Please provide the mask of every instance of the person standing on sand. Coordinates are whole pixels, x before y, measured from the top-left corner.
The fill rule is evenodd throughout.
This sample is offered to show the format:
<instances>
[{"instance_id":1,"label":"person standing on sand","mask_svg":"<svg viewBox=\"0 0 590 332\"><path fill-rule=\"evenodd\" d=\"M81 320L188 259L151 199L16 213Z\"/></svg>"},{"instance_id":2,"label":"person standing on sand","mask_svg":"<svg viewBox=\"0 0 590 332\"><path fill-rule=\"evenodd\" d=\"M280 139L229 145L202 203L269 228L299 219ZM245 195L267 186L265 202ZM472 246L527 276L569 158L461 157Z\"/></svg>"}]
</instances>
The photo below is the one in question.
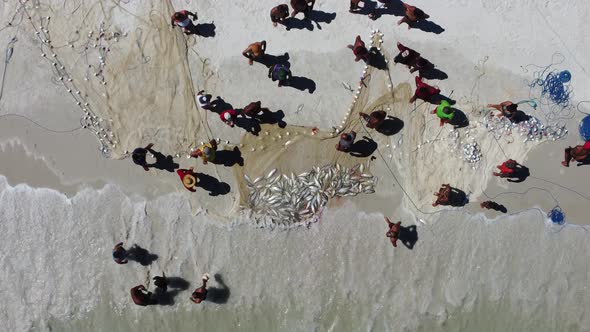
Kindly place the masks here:
<instances>
[{"instance_id":1,"label":"person standing on sand","mask_svg":"<svg viewBox=\"0 0 590 332\"><path fill-rule=\"evenodd\" d=\"M586 161L588 160L590 150L590 142L587 142L583 145L578 145L572 148L571 146L565 149L564 154L564 159L561 163L563 166L568 167L571 160L574 160L578 162L578 166L582 165Z\"/></svg>"},{"instance_id":2,"label":"person standing on sand","mask_svg":"<svg viewBox=\"0 0 590 332\"><path fill-rule=\"evenodd\" d=\"M366 114L367 113L359 112L359 114L367 123L366 125L368 128L375 129L379 128L385 120L386 116L387 115L385 111L380 110L372 112L370 115Z\"/></svg>"},{"instance_id":3,"label":"person standing on sand","mask_svg":"<svg viewBox=\"0 0 590 332\"><path fill-rule=\"evenodd\" d=\"M131 296L134 303L141 306L146 306L153 303L151 297L152 293L148 291L147 290L144 285L139 285L134 287L130 290L130 292Z\"/></svg>"},{"instance_id":4,"label":"person standing on sand","mask_svg":"<svg viewBox=\"0 0 590 332\"><path fill-rule=\"evenodd\" d=\"M397 241L399 237L400 229L401 225L401 221L399 221L395 224L391 222L389 218L385 217L385 221L387 222L389 229L386 234L386 235L390 240L393 246L397 248Z\"/></svg>"},{"instance_id":5,"label":"person standing on sand","mask_svg":"<svg viewBox=\"0 0 590 332\"><path fill-rule=\"evenodd\" d=\"M401 25L403 23L407 23L408 25L408 30L411 29L414 24L420 21L425 20L429 18L429 16L420 9L414 6L408 5L410 4L403 3L403 4L405 8L405 13L403 18L399 21L398 20L398 25Z\"/></svg>"},{"instance_id":6,"label":"person standing on sand","mask_svg":"<svg viewBox=\"0 0 590 332\"><path fill-rule=\"evenodd\" d=\"M507 208L502 205L493 201L485 201L481 203L480 202L480 207L483 208L495 210L503 213L507 213Z\"/></svg>"},{"instance_id":7,"label":"person standing on sand","mask_svg":"<svg viewBox=\"0 0 590 332\"><path fill-rule=\"evenodd\" d=\"M249 59L249 64L252 65L255 59L259 59L263 58L265 53L266 47L266 42L264 39L263 41L250 44L242 53L243 56Z\"/></svg>"},{"instance_id":8,"label":"person standing on sand","mask_svg":"<svg viewBox=\"0 0 590 332\"><path fill-rule=\"evenodd\" d=\"M488 104L487 107L497 109L500 113L496 116L500 118L504 117L508 118L511 122L513 122L518 110L518 105L513 103L510 101L506 101L499 104Z\"/></svg>"},{"instance_id":9,"label":"person standing on sand","mask_svg":"<svg viewBox=\"0 0 590 332\"><path fill-rule=\"evenodd\" d=\"M267 113L271 112L266 108L262 108L261 106L261 102L259 101L255 101L257 102L252 102L248 104L248 105L244 107L241 113L243 116L251 118L256 118L261 112L263 113Z\"/></svg>"},{"instance_id":10,"label":"person standing on sand","mask_svg":"<svg viewBox=\"0 0 590 332\"><path fill-rule=\"evenodd\" d=\"M431 86L423 82L421 76L415 76L415 82L417 86L414 96L410 100L409 102L412 103L419 99L423 100L427 102L431 102L431 98L439 94L440 93L440 89Z\"/></svg>"},{"instance_id":11,"label":"person standing on sand","mask_svg":"<svg viewBox=\"0 0 590 332\"><path fill-rule=\"evenodd\" d=\"M357 134L354 130L349 133L342 133L340 137L339 143L335 146L338 151L347 152L349 151L353 144Z\"/></svg>"},{"instance_id":12,"label":"person standing on sand","mask_svg":"<svg viewBox=\"0 0 590 332\"><path fill-rule=\"evenodd\" d=\"M315 0L291 0L290 2L293 10L291 17L295 17L298 13L303 12L305 17L307 19L310 13L313 9L315 2Z\"/></svg>"},{"instance_id":13,"label":"person standing on sand","mask_svg":"<svg viewBox=\"0 0 590 332\"><path fill-rule=\"evenodd\" d=\"M150 143L144 148L136 148L132 153L132 159L134 163L143 167L145 171L149 171L149 169L150 165L148 165L146 159L147 155L147 151L153 154L156 152L151 149L152 148L154 144Z\"/></svg>"},{"instance_id":14,"label":"person standing on sand","mask_svg":"<svg viewBox=\"0 0 590 332\"><path fill-rule=\"evenodd\" d=\"M237 118L237 112L233 109L229 109L224 111L220 113L220 118L224 123L233 128L235 126L235 122Z\"/></svg>"},{"instance_id":15,"label":"person standing on sand","mask_svg":"<svg viewBox=\"0 0 590 332\"><path fill-rule=\"evenodd\" d=\"M440 123L439 126L443 126L445 123L449 123L454 117L455 113L449 102L446 100L442 100L438 107L434 109L431 113L432 114L436 114L439 119L440 119Z\"/></svg>"},{"instance_id":16,"label":"person standing on sand","mask_svg":"<svg viewBox=\"0 0 590 332\"><path fill-rule=\"evenodd\" d=\"M439 192L435 192L434 195L438 197L437 198L436 201L431 205L434 207L438 206L439 204L442 205L448 205L450 202L450 197L452 189L452 187L448 184L443 184L439 190Z\"/></svg>"},{"instance_id":17,"label":"person standing on sand","mask_svg":"<svg viewBox=\"0 0 590 332\"><path fill-rule=\"evenodd\" d=\"M276 64L273 66L269 67L268 77L272 79L272 81L277 81L278 79L278 86L280 87L288 83L288 81L292 76L291 72L287 64Z\"/></svg>"},{"instance_id":18,"label":"person standing on sand","mask_svg":"<svg viewBox=\"0 0 590 332\"><path fill-rule=\"evenodd\" d=\"M499 176L503 178L513 176L517 169L519 165L515 160L509 159L500 165L496 166L500 171L499 173L497 172L493 172L494 177L495 176Z\"/></svg>"},{"instance_id":19,"label":"person standing on sand","mask_svg":"<svg viewBox=\"0 0 590 332\"><path fill-rule=\"evenodd\" d=\"M119 242L121 243L116 244L113 250L112 251L112 256L114 260L117 264L125 264L129 262L126 258L127 256L127 252L123 246L123 242Z\"/></svg>"},{"instance_id":20,"label":"person standing on sand","mask_svg":"<svg viewBox=\"0 0 590 332\"><path fill-rule=\"evenodd\" d=\"M217 150L218 146L217 145L217 140L213 139L209 141L210 142L202 145L196 150L191 153L191 157L197 158L201 156L203 164L207 164L210 160L212 163L215 159L215 154Z\"/></svg>"},{"instance_id":21,"label":"person standing on sand","mask_svg":"<svg viewBox=\"0 0 590 332\"><path fill-rule=\"evenodd\" d=\"M354 45L348 45L347 47L352 50L354 55L355 55L355 62L357 62L361 60L361 59L367 63L369 62L370 58L370 54L364 43L359 35L357 35L355 41Z\"/></svg>"},{"instance_id":22,"label":"person standing on sand","mask_svg":"<svg viewBox=\"0 0 590 332\"><path fill-rule=\"evenodd\" d=\"M192 192L196 191L194 187L196 186L197 182L196 177L193 171L193 167L188 168L190 169L178 169L177 172L183 184L186 189Z\"/></svg>"},{"instance_id":23,"label":"person standing on sand","mask_svg":"<svg viewBox=\"0 0 590 332\"><path fill-rule=\"evenodd\" d=\"M272 8L270 14L271 20L273 24L274 27L276 27L278 22L279 23L284 25L289 15L289 8L287 4L282 4Z\"/></svg>"},{"instance_id":24,"label":"person standing on sand","mask_svg":"<svg viewBox=\"0 0 590 332\"><path fill-rule=\"evenodd\" d=\"M209 110L211 109L210 98L211 96L206 94L204 90L200 90L196 95L196 98L197 102L202 109Z\"/></svg>"},{"instance_id":25,"label":"person standing on sand","mask_svg":"<svg viewBox=\"0 0 590 332\"><path fill-rule=\"evenodd\" d=\"M202 285L193 292L190 299L195 303L199 304L200 303L205 300L208 292L206 287L209 279L209 276L206 272L202 277Z\"/></svg>"},{"instance_id":26,"label":"person standing on sand","mask_svg":"<svg viewBox=\"0 0 590 332\"><path fill-rule=\"evenodd\" d=\"M181 10L181 11L174 13L171 18L171 24L173 29L175 25L182 28L185 34L190 34L195 27L192 21L188 16L192 16L194 20L197 20L198 18L196 14L186 10Z\"/></svg>"}]
</instances>

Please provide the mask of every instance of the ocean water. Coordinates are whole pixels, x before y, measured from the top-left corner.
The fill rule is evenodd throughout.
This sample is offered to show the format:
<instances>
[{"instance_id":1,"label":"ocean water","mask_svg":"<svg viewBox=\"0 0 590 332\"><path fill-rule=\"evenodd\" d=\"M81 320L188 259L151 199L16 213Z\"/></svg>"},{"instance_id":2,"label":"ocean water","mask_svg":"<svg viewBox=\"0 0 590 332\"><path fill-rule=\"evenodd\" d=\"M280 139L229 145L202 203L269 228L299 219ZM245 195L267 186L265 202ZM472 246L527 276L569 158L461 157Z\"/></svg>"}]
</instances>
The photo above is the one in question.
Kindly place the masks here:
<instances>
[{"instance_id":1,"label":"ocean water","mask_svg":"<svg viewBox=\"0 0 590 332\"><path fill-rule=\"evenodd\" d=\"M588 331L590 327L590 252L589 231L579 226L551 227L539 210L533 210L489 221L481 215L470 216L464 211L448 211L417 225L418 239L412 251L401 244L394 250L385 235L387 228L381 214L360 212L352 203L323 212L321 221L308 227L269 230L253 227L245 216L224 222L202 215L192 216L189 204L181 194L170 194L150 201L126 195L112 184L100 190L86 189L69 198L53 190L32 188L25 185L9 186L4 178L0 176L0 270L2 274L0 316L3 331L192 331L196 330L289 331ZM139 307L130 302L129 288L144 283L152 290L151 278L162 273L176 278L179 288L171 289L166 305ZM135 243L159 257L146 267L136 262L118 266L111 260L111 249L120 240L128 247ZM209 301L197 306L188 300L204 271L211 274ZM404 225L414 224L411 220L404 220ZM216 273L222 282L213 280Z\"/></svg>"}]
</instances>

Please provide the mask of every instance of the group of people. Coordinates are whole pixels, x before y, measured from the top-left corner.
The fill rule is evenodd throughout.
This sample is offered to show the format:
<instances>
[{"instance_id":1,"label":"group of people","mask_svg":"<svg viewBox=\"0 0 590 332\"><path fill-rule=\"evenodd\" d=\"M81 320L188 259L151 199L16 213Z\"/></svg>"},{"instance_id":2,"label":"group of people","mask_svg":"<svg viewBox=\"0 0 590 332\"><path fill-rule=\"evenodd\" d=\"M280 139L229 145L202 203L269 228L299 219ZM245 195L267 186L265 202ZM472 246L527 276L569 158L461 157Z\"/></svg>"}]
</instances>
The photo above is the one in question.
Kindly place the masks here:
<instances>
[{"instance_id":1,"label":"group of people","mask_svg":"<svg viewBox=\"0 0 590 332\"><path fill-rule=\"evenodd\" d=\"M168 286L168 280L164 274L161 276L156 276L153 278L156 288L154 293L150 291L142 284L136 286L130 289L130 294L133 302L137 305L144 306L158 304L158 295L166 293ZM202 285L195 289L191 295L190 300L195 303L200 303L206 300L208 291L207 288L207 283L209 280L209 275L206 273L201 277ZM112 251L113 260L118 264L124 264L128 263L128 258L127 260L128 252L124 247L122 242L116 244Z\"/></svg>"},{"instance_id":2,"label":"group of people","mask_svg":"<svg viewBox=\"0 0 590 332\"><path fill-rule=\"evenodd\" d=\"M419 99L437 106L430 112L439 118L440 126L453 122L457 112L452 106L453 102L444 96L440 96L441 90L423 81L423 74L435 68L434 64L425 58L418 52L398 42L397 47L399 51L393 62L405 65L411 73L419 72L415 79L416 88L409 102L413 103ZM294 17L299 13L303 13L305 18L309 18L315 4L315 0L290 0L291 13L287 4L280 4L270 9L270 18L274 27L280 24L289 28L289 19ZM220 118L227 125L233 127L239 116L254 118L269 110L261 107L261 101L256 101L246 106L240 113L232 108L220 112ZM410 30L419 23L428 19L429 15L419 8L402 2L404 9L404 16L397 25L406 24ZM499 104L489 104L488 107L499 111L498 117L503 117L516 124L524 119L520 115L525 113L518 110L518 104L507 101ZM268 77L277 82L279 87L287 84L292 75L288 62L268 66ZM251 66L256 61L264 59L266 50L267 42L263 40L249 44L242 54ZM590 154L590 141L582 146L570 147L565 150L565 159L562 163L566 168L571 160L582 161L587 159ZM370 65L372 61L372 50L368 49L361 37L357 35L354 44L346 46L351 49L357 62L361 60ZM184 10L173 14L172 24L181 27L185 33L189 33L195 29L190 17L197 19L197 15ZM366 123L366 128L379 129L387 117L387 113L380 109L367 114L359 111L359 115ZM497 167L500 172L493 172L494 176L505 178L515 177L524 167L514 160L509 159ZM217 144L212 140L191 153L191 157L201 158L204 164L215 159ZM435 193L437 197L433 206L450 204L451 197L459 191L448 184L443 184L439 191ZM354 130L340 135L336 150L348 153L352 148L357 135ZM186 170L181 169L177 171L185 187L193 192L198 180L194 176L193 167ZM368 14L371 19L378 18L378 10L389 8L396 4L391 0L377 0L377 6ZM387 218L389 229L387 235L395 247L401 223L392 224ZM134 155L134 161L146 169L148 166L141 155L150 151L151 144ZM202 90L197 95L197 100L202 109L210 109L210 102ZM366 0L350 0L350 13L359 13L365 9L359 5ZM501 205L491 201L481 203L481 208L500 209Z\"/></svg>"}]
</instances>

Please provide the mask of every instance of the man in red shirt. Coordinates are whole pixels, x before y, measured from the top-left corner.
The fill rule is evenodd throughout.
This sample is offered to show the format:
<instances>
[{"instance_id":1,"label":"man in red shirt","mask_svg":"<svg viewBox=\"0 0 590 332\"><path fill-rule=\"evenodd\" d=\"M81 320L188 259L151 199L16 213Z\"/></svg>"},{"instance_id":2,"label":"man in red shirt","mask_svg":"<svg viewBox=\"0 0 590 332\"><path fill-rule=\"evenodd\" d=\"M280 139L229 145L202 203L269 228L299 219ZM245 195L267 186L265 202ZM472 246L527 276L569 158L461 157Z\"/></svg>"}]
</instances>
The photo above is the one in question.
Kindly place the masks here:
<instances>
[{"instance_id":1,"label":"man in red shirt","mask_svg":"<svg viewBox=\"0 0 590 332\"><path fill-rule=\"evenodd\" d=\"M493 176L508 177L514 175L516 168L518 164L517 162L511 159L509 159L500 165L496 166L500 171L499 173L497 172L493 172Z\"/></svg>"},{"instance_id":2,"label":"man in red shirt","mask_svg":"<svg viewBox=\"0 0 590 332\"><path fill-rule=\"evenodd\" d=\"M399 221L395 224L391 222L389 218L385 217L385 220L388 224L389 230L386 234L386 236L391 239L390 240L393 246L397 248L397 241L399 237L400 229L401 225L401 221Z\"/></svg>"},{"instance_id":3,"label":"man in red shirt","mask_svg":"<svg viewBox=\"0 0 590 332\"><path fill-rule=\"evenodd\" d=\"M417 76L415 78L415 82L417 86L414 96L410 100L409 102L412 103L418 99L425 100L423 101L429 102L433 96L440 94L440 89L431 86L423 82L422 81L421 77Z\"/></svg>"},{"instance_id":4,"label":"man in red shirt","mask_svg":"<svg viewBox=\"0 0 590 332\"><path fill-rule=\"evenodd\" d=\"M403 3L405 10L404 16L399 22L398 20L398 25L401 25L403 23L407 23L408 25L408 29L411 29L413 24L414 24L420 21L425 20L429 18L429 16L420 9L414 6L408 5L410 4Z\"/></svg>"},{"instance_id":5,"label":"man in red shirt","mask_svg":"<svg viewBox=\"0 0 590 332\"><path fill-rule=\"evenodd\" d=\"M355 56L355 61L357 62L361 60L361 59L366 62L369 62L370 56L370 54L368 50L365 46L365 44L362 40L360 36L357 35L355 41L354 45L348 45L347 47L353 50L353 52Z\"/></svg>"},{"instance_id":6,"label":"man in red shirt","mask_svg":"<svg viewBox=\"0 0 590 332\"><path fill-rule=\"evenodd\" d=\"M198 304L205 300L207 295L208 291L206 287L209 279L209 275L207 273L203 275L202 280L202 286L196 289L195 290L192 294L190 300Z\"/></svg>"},{"instance_id":7,"label":"man in red shirt","mask_svg":"<svg viewBox=\"0 0 590 332\"><path fill-rule=\"evenodd\" d=\"M232 109L230 109L223 111L220 115L220 117L223 122L231 127L234 127L236 119L237 119L237 113L236 111Z\"/></svg>"},{"instance_id":8,"label":"man in red shirt","mask_svg":"<svg viewBox=\"0 0 590 332\"><path fill-rule=\"evenodd\" d=\"M152 293L148 291L147 290L144 285L139 285L134 287L130 290L130 292L131 296L134 303L141 306L146 306L152 303L151 297Z\"/></svg>"},{"instance_id":9,"label":"man in red shirt","mask_svg":"<svg viewBox=\"0 0 590 332\"><path fill-rule=\"evenodd\" d=\"M188 168L190 169L178 169L177 172L183 184L186 189L192 192L193 192L197 191L193 188L196 186L197 182L196 177L193 171L193 167Z\"/></svg>"},{"instance_id":10,"label":"man in red shirt","mask_svg":"<svg viewBox=\"0 0 590 332\"><path fill-rule=\"evenodd\" d=\"M571 146L565 149L564 156L565 160L561 162L563 166L568 167L571 160L574 160L580 163L577 165L579 166L584 163L588 158L590 151L590 146L589 141L582 145L578 145L572 148Z\"/></svg>"}]
</instances>

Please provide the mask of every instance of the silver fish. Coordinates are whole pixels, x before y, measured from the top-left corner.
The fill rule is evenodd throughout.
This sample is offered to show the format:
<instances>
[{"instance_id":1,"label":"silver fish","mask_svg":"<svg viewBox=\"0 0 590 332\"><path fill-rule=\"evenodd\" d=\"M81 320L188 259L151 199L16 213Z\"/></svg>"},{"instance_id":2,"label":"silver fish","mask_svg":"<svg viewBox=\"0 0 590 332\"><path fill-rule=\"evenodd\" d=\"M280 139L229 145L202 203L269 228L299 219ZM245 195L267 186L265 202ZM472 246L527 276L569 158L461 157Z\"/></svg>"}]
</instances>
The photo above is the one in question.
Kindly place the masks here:
<instances>
[{"instance_id":1,"label":"silver fish","mask_svg":"<svg viewBox=\"0 0 590 332\"><path fill-rule=\"evenodd\" d=\"M266 179L268 179L272 178L272 176L276 173L277 169L276 168L272 170L267 174Z\"/></svg>"}]
</instances>

